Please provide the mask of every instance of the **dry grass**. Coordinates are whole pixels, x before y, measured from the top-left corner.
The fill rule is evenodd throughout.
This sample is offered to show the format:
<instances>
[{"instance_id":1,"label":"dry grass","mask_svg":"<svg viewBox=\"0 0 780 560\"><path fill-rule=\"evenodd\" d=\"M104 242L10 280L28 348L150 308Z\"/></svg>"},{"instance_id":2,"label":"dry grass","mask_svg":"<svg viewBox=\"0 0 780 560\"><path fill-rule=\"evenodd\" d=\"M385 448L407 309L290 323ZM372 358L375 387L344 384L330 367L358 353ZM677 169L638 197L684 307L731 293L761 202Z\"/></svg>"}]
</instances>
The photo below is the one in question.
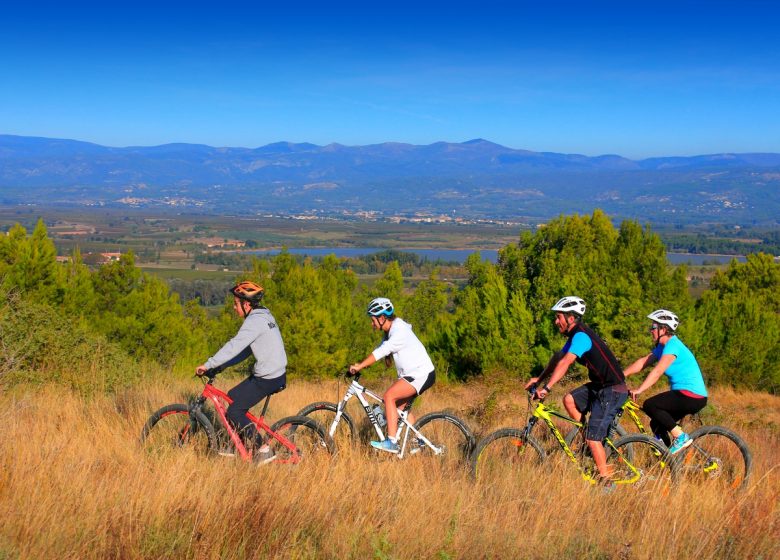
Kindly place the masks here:
<instances>
[{"instance_id":1,"label":"dry grass","mask_svg":"<svg viewBox=\"0 0 780 560\"><path fill-rule=\"evenodd\" d=\"M197 388L194 383L138 388L117 396L87 400L57 388L0 395L4 435L0 445L0 558L441 558L777 558L780 554L780 399L768 395L716 390L712 398L721 422L745 436L755 456L753 479L747 491L729 496L704 485L683 484L667 497L629 487L605 495L582 483L573 468L554 457L536 476L486 488L471 481L465 469L447 470L430 458L413 457L405 461L374 454L362 446L346 449L330 460L291 468L279 465L256 467L228 458L201 459L188 453L168 455L166 460L143 453L136 442L144 421L153 410ZM494 393L480 386L450 388L439 386L420 400L419 413L450 407L484 429L524 423L525 407L519 391ZM336 399L336 384L319 385L293 381L291 388L273 398L269 415L273 420L293 413L310 401Z\"/></svg>"}]
</instances>

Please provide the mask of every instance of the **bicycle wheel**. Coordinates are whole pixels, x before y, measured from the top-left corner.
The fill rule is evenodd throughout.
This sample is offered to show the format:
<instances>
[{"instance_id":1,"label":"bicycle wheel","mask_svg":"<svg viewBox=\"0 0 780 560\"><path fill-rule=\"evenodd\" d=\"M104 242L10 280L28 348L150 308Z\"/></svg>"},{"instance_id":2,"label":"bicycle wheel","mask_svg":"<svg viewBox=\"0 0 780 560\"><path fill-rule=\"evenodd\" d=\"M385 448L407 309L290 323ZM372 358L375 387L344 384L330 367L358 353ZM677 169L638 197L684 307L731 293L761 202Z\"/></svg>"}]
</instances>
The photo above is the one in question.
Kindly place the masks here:
<instances>
[{"instance_id":1,"label":"bicycle wheel","mask_svg":"<svg viewBox=\"0 0 780 560\"><path fill-rule=\"evenodd\" d=\"M303 416L290 416L282 419L274 423L268 436L268 442L275 455L274 462L280 463L297 464L303 460L309 461L313 459L328 457L333 453L335 448L332 440L321 425L311 418ZM274 435L283 437L286 442L276 438ZM287 443L292 444L292 448L288 447Z\"/></svg>"},{"instance_id":2,"label":"bicycle wheel","mask_svg":"<svg viewBox=\"0 0 780 560\"><path fill-rule=\"evenodd\" d=\"M173 449L189 449L196 453L207 455L215 452L217 448L215 432L211 423L203 413L199 410L190 411L189 406L185 404L173 404L164 407L152 414L143 428L140 440L144 449L150 452L162 452Z\"/></svg>"},{"instance_id":3,"label":"bicycle wheel","mask_svg":"<svg viewBox=\"0 0 780 560\"><path fill-rule=\"evenodd\" d=\"M464 421L451 414L442 412L435 412L422 416L413 426L438 449L434 449L415 437L413 432L409 431L409 440L407 444L407 452L412 454L429 455L436 455L445 463L456 464L468 460L474 445L474 438L471 431Z\"/></svg>"},{"instance_id":4,"label":"bicycle wheel","mask_svg":"<svg viewBox=\"0 0 780 560\"><path fill-rule=\"evenodd\" d=\"M612 471L612 481L618 484L631 484L667 495L676 478L676 474L665 446L652 437L640 434L632 434L613 442L606 462Z\"/></svg>"},{"instance_id":5,"label":"bicycle wheel","mask_svg":"<svg viewBox=\"0 0 780 560\"><path fill-rule=\"evenodd\" d=\"M337 412L337 404L329 402L316 402L303 407L297 414L297 416L309 417L315 420L329 432L335 430L330 435L334 442L337 448L351 444L357 439L357 433L354 422L350 415L345 410L342 414L338 425L334 428L332 425Z\"/></svg>"},{"instance_id":6,"label":"bicycle wheel","mask_svg":"<svg viewBox=\"0 0 780 560\"><path fill-rule=\"evenodd\" d=\"M566 435L564 439L567 445L586 468L590 467L591 469L595 467L590 450L586 442L584 430L578 427L573 427ZM621 425L610 427L609 438L613 443L629 434L626 431ZM605 438L604 445L607 456L611 453L612 447L606 443ZM630 459L632 451L629 444L624 451Z\"/></svg>"},{"instance_id":7,"label":"bicycle wheel","mask_svg":"<svg viewBox=\"0 0 780 560\"><path fill-rule=\"evenodd\" d=\"M747 484L752 469L752 458L751 453L744 441L735 433L725 428L718 426L704 426L690 433L693 443L675 457L676 466L687 480L701 480L720 485L724 489L732 490L743 487Z\"/></svg>"},{"instance_id":8,"label":"bicycle wheel","mask_svg":"<svg viewBox=\"0 0 780 560\"><path fill-rule=\"evenodd\" d=\"M481 483L492 484L508 480L523 481L533 481L534 477L539 475L535 471L545 458L545 453L541 445L531 436L525 438L522 430L513 428L504 428L490 434L478 442L471 458L471 472L473 477Z\"/></svg>"}]
</instances>

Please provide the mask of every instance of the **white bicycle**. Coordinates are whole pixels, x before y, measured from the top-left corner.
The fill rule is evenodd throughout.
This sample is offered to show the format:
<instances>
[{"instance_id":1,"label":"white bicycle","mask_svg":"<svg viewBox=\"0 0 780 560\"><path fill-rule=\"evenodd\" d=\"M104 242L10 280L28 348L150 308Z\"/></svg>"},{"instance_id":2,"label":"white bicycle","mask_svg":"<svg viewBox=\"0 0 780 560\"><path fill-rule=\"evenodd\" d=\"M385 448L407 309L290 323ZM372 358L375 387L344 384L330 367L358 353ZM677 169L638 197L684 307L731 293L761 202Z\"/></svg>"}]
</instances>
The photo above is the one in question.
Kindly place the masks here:
<instances>
[{"instance_id":1,"label":"white bicycle","mask_svg":"<svg viewBox=\"0 0 780 560\"><path fill-rule=\"evenodd\" d=\"M409 454L420 454L436 456L446 463L458 463L467 461L474 446L474 436L465 422L456 416L447 412L435 412L424 415L413 425L408 420L409 411L415 398L398 410L398 441L400 449L397 457L402 459ZM353 376L347 373L346 378L352 377L344 396L338 404L330 402L317 402L307 405L298 412L299 416L313 417L323 425L328 427L329 433L337 447L351 444L358 440L358 433L355 422L352 417L346 410L347 405L353 397L357 397L369 421L380 440L385 439L386 420L384 415L383 400L380 396L360 384L360 373ZM376 401L373 405L369 400Z\"/></svg>"}]
</instances>

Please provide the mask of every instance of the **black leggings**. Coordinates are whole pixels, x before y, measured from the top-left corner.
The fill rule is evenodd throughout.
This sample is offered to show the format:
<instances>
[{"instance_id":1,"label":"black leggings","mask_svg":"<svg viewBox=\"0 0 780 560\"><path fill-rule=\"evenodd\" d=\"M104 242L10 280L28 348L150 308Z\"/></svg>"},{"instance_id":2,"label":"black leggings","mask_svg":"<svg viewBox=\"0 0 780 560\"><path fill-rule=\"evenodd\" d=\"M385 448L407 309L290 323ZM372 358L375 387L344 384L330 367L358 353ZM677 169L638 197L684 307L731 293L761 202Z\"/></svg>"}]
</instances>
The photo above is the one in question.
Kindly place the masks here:
<instances>
[{"instance_id":1,"label":"black leggings","mask_svg":"<svg viewBox=\"0 0 780 560\"><path fill-rule=\"evenodd\" d=\"M228 395L233 401L225 412L228 419L248 446L256 445L261 446L263 441L253 422L246 417L246 413L255 405L267 396L280 391L286 387L286 373L279 377L271 379L267 379L251 376L246 379L228 391Z\"/></svg>"},{"instance_id":2,"label":"black leggings","mask_svg":"<svg viewBox=\"0 0 780 560\"><path fill-rule=\"evenodd\" d=\"M672 390L653 396L644 402L642 409L651 419L650 426L653 433L662 439L667 446L671 443L668 432L672 430L685 415L698 413L707 403L707 398L692 398L679 391Z\"/></svg>"}]
</instances>

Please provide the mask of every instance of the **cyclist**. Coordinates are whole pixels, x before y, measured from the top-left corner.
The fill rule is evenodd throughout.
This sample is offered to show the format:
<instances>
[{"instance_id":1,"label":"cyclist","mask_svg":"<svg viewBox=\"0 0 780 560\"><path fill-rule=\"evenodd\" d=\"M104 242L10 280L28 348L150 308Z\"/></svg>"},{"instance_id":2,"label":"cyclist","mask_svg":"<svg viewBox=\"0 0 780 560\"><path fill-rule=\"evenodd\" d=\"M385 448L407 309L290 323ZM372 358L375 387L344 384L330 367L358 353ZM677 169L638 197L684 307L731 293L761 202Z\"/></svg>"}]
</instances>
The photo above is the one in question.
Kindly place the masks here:
<instances>
[{"instance_id":1,"label":"cyclist","mask_svg":"<svg viewBox=\"0 0 780 560\"><path fill-rule=\"evenodd\" d=\"M385 393L383 397L387 422L387 438L382 441L371 441L373 448L392 453L399 453L397 441L398 417L397 408L406 406L416 397L432 386L435 381L434 366L423 345L415 335L410 324L395 316L393 303L385 297L377 297L369 303L367 312L371 319L372 327L383 332L383 343L363 360L350 366L349 371L354 374L384 358L387 366L391 365L390 355L395 362L398 378ZM409 421L414 423L414 418L410 413Z\"/></svg>"},{"instance_id":2,"label":"cyclist","mask_svg":"<svg viewBox=\"0 0 780 560\"><path fill-rule=\"evenodd\" d=\"M282 338L276 321L269 310L260 304L265 290L259 285L250 281L242 281L229 290L234 297L234 311L245 319L237 334L203 364L196 368L196 375L201 376L211 369L234 365L253 355L256 361L249 377L231 389L227 394L233 401L229 406L226 414L228 419L237 430L247 445L255 448L253 455L260 464L274 459L273 453L246 415L250 408L269 395L283 390L286 386L286 372L287 358Z\"/></svg>"},{"instance_id":3,"label":"cyclist","mask_svg":"<svg viewBox=\"0 0 780 560\"><path fill-rule=\"evenodd\" d=\"M549 394L552 386L560 380L575 361L587 367L589 382L566 394L563 401L568 414L578 422L584 413L589 412L590 416L585 438L602 480L608 484L611 473L606 462L606 453L602 442L608 434L611 425L618 411L628 398L628 392L623 372L615 357L601 338L581 320L587 308L585 302L577 296L566 296L558 301L551 309L555 314L555 324L561 333L568 337L562 349L553 356L539 377L531 379L526 385L526 390L536 385L535 398L543 399ZM544 380L549 374L549 382L538 388L539 380Z\"/></svg>"},{"instance_id":4,"label":"cyclist","mask_svg":"<svg viewBox=\"0 0 780 560\"><path fill-rule=\"evenodd\" d=\"M651 336L655 345L651 353L638 359L625 369L625 375L630 376L654 364L653 368L638 388L629 392L633 399L654 385L663 373L669 378L670 390L653 396L644 402L642 409L651 419L650 426L654 434L668 446L671 454L677 453L692 443L690 436L682 430L678 423L684 416L699 412L706 404L708 395L700 368L693 354L675 334L680 321L673 312L663 309L658 309L647 316L652 322L650 329ZM674 439L673 443L669 436L669 431Z\"/></svg>"}]
</instances>

